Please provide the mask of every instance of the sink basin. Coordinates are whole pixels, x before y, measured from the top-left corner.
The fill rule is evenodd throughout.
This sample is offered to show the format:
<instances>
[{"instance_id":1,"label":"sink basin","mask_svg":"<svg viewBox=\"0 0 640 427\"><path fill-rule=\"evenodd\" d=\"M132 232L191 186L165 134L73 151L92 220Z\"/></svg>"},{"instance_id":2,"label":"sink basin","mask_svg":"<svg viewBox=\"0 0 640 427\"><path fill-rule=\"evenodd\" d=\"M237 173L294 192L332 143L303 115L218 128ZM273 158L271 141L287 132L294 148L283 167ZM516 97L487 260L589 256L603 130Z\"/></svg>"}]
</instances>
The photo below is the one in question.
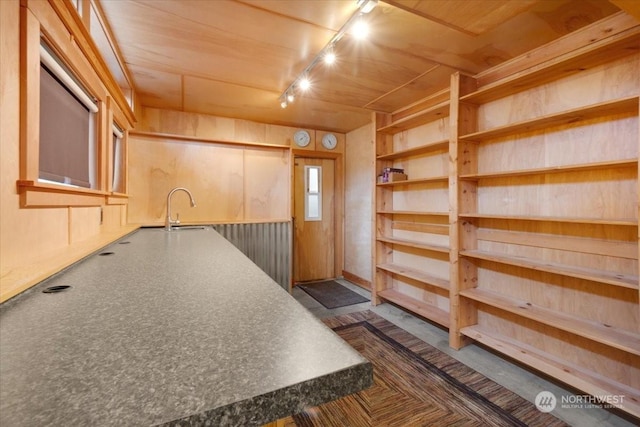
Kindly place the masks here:
<instances>
[{"instance_id":1,"label":"sink basin","mask_svg":"<svg viewBox=\"0 0 640 427\"><path fill-rule=\"evenodd\" d=\"M193 225L191 226L173 226L171 227L171 231L191 230L203 230L207 228L207 226L199 226Z\"/></svg>"}]
</instances>

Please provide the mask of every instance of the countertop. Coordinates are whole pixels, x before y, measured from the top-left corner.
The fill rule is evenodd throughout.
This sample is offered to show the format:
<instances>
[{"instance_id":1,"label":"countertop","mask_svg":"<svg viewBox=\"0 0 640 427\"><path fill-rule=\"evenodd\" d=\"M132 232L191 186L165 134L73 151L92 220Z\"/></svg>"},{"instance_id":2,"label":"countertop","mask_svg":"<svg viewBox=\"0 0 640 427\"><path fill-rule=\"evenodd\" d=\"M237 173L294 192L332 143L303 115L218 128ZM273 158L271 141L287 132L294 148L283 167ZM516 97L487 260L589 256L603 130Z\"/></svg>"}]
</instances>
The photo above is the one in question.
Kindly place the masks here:
<instances>
[{"instance_id":1,"label":"countertop","mask_svg":"<svg viewBox=\"0 0 640 427\"><path fill-rule=\"evenodd\" d=\"M203 229L167 232L162 229L142 229L114 243L72 267L0 305L0 425L14 426L59 425L183 425L242 426L260 425L368 387L372 382L372 365L312 315L246 257L210 227ZM42 293L45 288L66 285L71 287L59 293Z\"/></svg>"}]
</instances>

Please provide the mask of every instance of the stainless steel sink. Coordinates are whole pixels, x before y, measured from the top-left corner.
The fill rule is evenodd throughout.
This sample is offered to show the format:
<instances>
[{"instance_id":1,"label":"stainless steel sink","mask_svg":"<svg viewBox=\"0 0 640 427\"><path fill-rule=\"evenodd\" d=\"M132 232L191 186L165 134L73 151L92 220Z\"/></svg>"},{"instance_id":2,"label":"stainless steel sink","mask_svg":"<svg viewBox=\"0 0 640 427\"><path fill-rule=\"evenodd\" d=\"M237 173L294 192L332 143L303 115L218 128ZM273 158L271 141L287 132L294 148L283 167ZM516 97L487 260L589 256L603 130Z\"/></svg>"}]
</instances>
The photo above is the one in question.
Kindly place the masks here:
<instances>
[{"instance_id":1,"label":"stainless steel sink","mask_svg":"<svg viewBox=\"0 0 640 427\"><path fill-rule=\"evenodd\" d=\"M209 227L207 226L201 226L193 225L191 226L171 226L170 232L171 231L191 230L203 230Z\"/></svg>"}]
</instances>

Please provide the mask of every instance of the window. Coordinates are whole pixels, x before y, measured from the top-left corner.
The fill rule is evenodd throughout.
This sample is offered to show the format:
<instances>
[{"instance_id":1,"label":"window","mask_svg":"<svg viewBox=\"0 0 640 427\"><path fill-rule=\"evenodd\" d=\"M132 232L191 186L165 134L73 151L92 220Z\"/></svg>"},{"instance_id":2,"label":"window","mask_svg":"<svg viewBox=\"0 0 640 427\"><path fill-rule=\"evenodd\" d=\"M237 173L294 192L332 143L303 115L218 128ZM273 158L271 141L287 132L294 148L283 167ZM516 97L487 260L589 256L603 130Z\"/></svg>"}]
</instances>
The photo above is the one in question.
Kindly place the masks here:
<instances>
[{"instance_id":1,"label":"window","mask_svg":"<svg viewBox=\"0 0 640 427\"><path fill-rule=\"evenodd\" d=\"M305 166L305 221L322 221L322 168L319 166Z\"/></svg>"},{"instance_id":2,"label":"window","mask_svg":"<svg viewBox=\"0 0 640 427\"><path fill-rule=\"evenodd\" d=\"M125 153L123 140L124 134L122 129L114 123L112 127L112 155L113 163L112 192L119 193L125 193L124 184L124 177Z\"/></svg>"},{"instance_id":3,"label":"window","mask_svg":"<svg viewBox=\"0 0 640 427\"><path fill-rule=\"evenodd\" d=\"M97 160L96 113L98 108L92 99L59 59L46 46L41 44L40 90L39 167L39 180L87 188L97 188L96 176Z\"/></svg>"}]
</instances>

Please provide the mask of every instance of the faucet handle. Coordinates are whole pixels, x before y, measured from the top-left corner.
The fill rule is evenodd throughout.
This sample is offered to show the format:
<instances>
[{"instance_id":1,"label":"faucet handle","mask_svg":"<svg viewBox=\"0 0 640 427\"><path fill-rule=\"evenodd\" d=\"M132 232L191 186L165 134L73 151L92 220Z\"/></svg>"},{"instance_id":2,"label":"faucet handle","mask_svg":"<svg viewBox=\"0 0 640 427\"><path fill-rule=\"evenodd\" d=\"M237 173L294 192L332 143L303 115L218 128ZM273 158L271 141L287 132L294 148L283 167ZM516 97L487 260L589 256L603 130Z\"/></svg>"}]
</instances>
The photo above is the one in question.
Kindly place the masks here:
<instances>
[{"instance_id":1,"label":"faucet handle","mask_svg":"<svg viewBox=\"0 0 640 427\"><path fill-rule=\"evenodd\" d=\"M179 213L176 214L176 219L174 223L175 224L177 225L180 224L179 215Z\"/></svg>"}]
</instances>

